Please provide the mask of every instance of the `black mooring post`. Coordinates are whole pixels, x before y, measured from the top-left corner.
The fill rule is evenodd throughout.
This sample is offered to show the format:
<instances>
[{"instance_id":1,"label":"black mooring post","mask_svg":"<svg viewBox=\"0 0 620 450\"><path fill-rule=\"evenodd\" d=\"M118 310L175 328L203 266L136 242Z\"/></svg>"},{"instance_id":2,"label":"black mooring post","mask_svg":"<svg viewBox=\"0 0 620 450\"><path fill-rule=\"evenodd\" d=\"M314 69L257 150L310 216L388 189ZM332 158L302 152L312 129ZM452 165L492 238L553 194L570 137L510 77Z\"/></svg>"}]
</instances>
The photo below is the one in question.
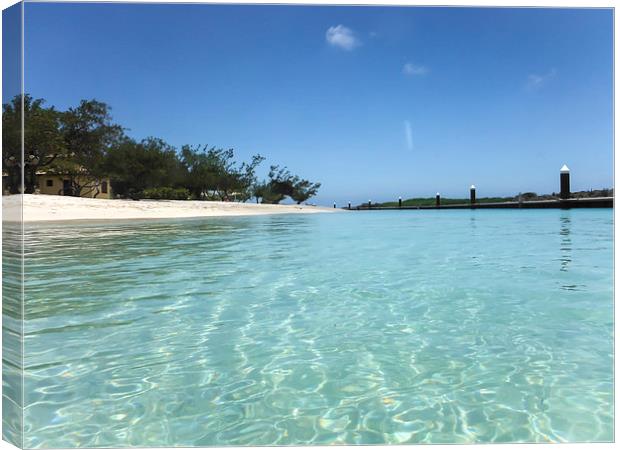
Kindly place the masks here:
<instances>
[{"instance_id":1,"label":"black mooring post","mask_svg":"<svg viewBox=\"0 0 620 450\"><path fill-rule=\"evenodd\" d=\"M476 189L475 185L471 185L470 190L470 202L471 206L474 206L476 202Z\"/></svg>"},{"instance_id":2,"label":"black mooring post","mask_svg":"<svg viewBox=\"0 0 620 450\"><path fill-rule=\"evenodd\" d=\"M336 208L336 204L334 201L333 206L334 210Z\"/></svg>"},{"instance_id":3,"label":"black mooring post","mask_svg":"<svg viewBox=\"0 0 620 450\"><path fill-rule=\"evenodd\" d=\"M348 202L348 208L350 211L351 207L351 202Z\"/></svg>"},{"instance_id":4,"label":"black mooring post","mask_svg":"<svg viewBox=\"0 0 620 450\"><path fill-rule=\"evenodd\" d=\"M371 200L369 200L368 203L368 209L371 209Z\"/></svg>"},{"instance_id":5,"label":"black mooring post","mask_svg":"<svg viewBox=\"0 0 620 450\"><path fill-rule=\"evenodd\" d=\"M560 198L564 200L570 198L570 172L569 168L564 164L560 171Z\"/></svg>"},{"instance_id":6,"label":"black mooring post","mask_svg":"<svg viewBox=\"0 0 620 450\"><path fill-rule=\"evenodd\" d=\"M440 207L441 201L440 192L436 193L435 204L436 207Z\"/></svg>"},{"instance_id":7,"label":"black mooring post","mask_svg":"<svg viewBox=\"0 0 620 450\"><path fill-rule=\"evenodd\" d=\"M399 197L398 202L398 207L401 208L402 206L402 199L403 198Z\"/></svg>"}]
</instances>

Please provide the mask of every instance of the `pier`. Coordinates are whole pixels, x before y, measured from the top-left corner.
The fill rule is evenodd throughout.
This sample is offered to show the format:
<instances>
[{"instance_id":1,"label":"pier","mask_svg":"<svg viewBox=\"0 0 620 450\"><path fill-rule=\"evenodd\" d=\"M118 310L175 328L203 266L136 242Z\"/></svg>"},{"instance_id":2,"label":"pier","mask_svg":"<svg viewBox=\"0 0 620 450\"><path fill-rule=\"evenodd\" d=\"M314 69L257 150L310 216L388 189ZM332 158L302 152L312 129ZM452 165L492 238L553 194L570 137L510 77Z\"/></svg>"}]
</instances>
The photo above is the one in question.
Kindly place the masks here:
<instances>
[{"instance_id":1,"label":"pier","mask_svg":"<svg viewBox=\"0 0 620 450\"><path fill-rule=\"evenodd\" d=\"M491 202L480 202L476 200L476 186L471 185L470 189L470 199L469 203L456 204L441 204L441 197L439 193L436 194L436 198L435 205L415 206L403 206L402 201L402 197L398 197L398 206L373 206L370 200L365 204L352 208L350 202L347 209L352 210L426 210L449 209L549 209L553 208L558 209L587 208L613 208L614 197L597 197L571 198L570 185L570 170L565 164L560 170L560 193L559 198L553 199L521 201Z\"/></svg>"},{"instance_id":2,"label":"pier","mask_svg":"<svg viewBox=\"0 0 620 450\"><path fill-rule=\"evenodd\" d=\"M536 209L553 208L560 209L583 208L613 208L613 197L598 197L596 198L582 198L550 200L501 202L491 203L459 204L432 206L370 206L366 205L350 208L353 210L425 210L450 209Z\"/></svg>"}]
</instances>

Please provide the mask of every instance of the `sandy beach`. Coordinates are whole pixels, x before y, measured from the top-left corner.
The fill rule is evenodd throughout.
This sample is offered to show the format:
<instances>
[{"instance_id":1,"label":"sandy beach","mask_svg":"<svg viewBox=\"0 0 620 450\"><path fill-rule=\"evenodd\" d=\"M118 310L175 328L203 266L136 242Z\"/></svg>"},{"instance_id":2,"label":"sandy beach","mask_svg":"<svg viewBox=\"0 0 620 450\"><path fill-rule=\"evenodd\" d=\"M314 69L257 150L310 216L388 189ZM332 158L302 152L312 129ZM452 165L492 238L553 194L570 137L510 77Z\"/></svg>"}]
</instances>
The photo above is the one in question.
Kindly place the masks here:
<instances>
[{"instance_id":1,"label":"sandy beach","mask_svg":"<svg viewBox=\"0 0 620 450\"><path fill-rule=\"evenodd\" d=\"M25 194L23 198L23 221L28 222L83 220L155 219L211 217L222 216L238 216L276 214L336 212L341 210L332 208L303 205L268 205L264 204L206 201L148 200L135 201L131 200L111 200L45 195ZM19 208L19 195L3 196L3 215L6 220L18 216L16 208Z\"/></svg>"}]
</instances>

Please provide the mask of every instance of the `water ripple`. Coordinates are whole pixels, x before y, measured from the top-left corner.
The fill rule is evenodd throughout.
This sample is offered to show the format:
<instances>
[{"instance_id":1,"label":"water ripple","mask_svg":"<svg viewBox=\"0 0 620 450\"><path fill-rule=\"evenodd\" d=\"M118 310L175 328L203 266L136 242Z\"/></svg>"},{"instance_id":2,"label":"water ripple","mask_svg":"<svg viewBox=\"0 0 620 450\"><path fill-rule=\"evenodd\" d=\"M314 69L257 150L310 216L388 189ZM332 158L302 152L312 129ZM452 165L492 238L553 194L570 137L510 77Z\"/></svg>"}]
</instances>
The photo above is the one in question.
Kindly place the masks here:
<instances>
[{"instance_id":1,"label":"water ripple","mask_svg":"<svg viewBox=\"0 0 620 450\"><path fill-rule=\"evenodd\" d=\"M26 240L26 444L28 448L158 446L611 441L613 437L612 318L612 224L610 211L523 211L439 211L237 218L107 224L28 225Z\"/></svg>"}]
</instances>

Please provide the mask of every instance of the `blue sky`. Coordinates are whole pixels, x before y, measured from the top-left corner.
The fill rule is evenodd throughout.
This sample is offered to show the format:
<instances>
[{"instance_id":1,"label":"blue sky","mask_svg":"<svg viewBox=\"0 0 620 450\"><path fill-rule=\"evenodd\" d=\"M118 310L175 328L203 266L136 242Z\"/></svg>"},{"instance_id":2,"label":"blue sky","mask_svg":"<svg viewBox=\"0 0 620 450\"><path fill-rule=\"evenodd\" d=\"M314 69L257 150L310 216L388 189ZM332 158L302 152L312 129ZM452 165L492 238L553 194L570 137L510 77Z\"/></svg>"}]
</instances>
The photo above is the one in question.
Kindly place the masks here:
<instances>
[{"instance_id":1,"label":"blue sky","mask_svg":"<svg viewBox=\"0 0 620 450\"><path fill-rule=\"evenodd\" d=\"M399 196L467 196L469 184L477 184L479 196L559 191L559 169L564 163L571 167L573 190L608 187L613 185L612 12L608 9L534 9L184 5L54 4L30 3L25 8L25 91L63 109L86 97L110 103L114 119L129 129L128 134L136 138L157 136L176 146L204 143L234 149L241 160L259 152L268 158L262 173L273 163L289 166L292 172L324 184L315 201L324 204L395 199Z\"/></svg>"}]
</instances>

